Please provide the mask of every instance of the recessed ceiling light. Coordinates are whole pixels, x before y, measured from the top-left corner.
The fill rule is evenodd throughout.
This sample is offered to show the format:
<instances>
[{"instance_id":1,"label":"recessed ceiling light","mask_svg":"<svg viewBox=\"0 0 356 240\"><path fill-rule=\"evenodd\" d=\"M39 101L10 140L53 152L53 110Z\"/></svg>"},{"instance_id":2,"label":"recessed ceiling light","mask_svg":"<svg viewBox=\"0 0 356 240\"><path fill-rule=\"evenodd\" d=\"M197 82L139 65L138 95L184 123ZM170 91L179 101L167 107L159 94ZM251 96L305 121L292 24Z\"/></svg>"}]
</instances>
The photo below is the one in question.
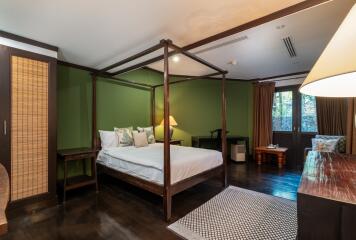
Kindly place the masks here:
<instances>
[{"instance_id":1,"label":"recessed ceiling light","mask_svg":"<svg viewBox=\"0 0 356 240\"><path fill-rule=\"evenodd\" d=\"M228 64L233 65L237 65L237 60L234 59L230 61L229 60Z\"/></svg>"},{"instance_id":2,"label":"recessed ceiling light","mask_svg":"<svg viewBox=\"0 0 356 240\"><path fill-rule=\"evenodd\" d=\"M173 56L172 60L174 60L172 61L176 63L180 61L180 57L176 55L174 56Z\"/></svg>"}]
</instances>

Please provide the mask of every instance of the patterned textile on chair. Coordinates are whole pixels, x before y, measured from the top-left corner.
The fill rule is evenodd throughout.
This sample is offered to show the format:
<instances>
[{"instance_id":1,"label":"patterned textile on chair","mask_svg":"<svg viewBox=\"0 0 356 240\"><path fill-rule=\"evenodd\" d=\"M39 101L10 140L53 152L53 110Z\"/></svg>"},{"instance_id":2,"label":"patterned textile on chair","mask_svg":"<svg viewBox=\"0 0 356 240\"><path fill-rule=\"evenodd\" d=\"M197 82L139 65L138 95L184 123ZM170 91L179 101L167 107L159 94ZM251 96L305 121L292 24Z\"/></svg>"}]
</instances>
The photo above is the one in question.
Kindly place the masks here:
<instances>
[{"instance_id":1,"label":"patterned textile on chair","mask_svg":"<svg viewBox=\"0 0 356 240\"><path fill-rule=\"evenodd\" d=\"M337 139L339 140L337 146L337 152L342 153L346 153L346 137L344 136L339 136L323 135L316 135L315 138L320 139L328 140L333 139Z\"/></svg>"}]
</instances>

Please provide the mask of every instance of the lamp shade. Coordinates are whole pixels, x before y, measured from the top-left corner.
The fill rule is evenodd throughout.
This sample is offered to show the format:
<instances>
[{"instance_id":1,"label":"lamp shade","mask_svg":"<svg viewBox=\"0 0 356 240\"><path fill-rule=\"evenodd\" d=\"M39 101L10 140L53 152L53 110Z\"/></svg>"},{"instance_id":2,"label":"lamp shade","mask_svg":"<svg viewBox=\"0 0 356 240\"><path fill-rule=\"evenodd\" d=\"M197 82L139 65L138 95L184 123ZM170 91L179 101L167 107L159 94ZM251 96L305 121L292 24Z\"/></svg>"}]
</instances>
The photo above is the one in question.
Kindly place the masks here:
<instances>
[{"instance_id":1,"label":"lamp shade","mask_svg":"<svg viewBox=\"0 0 356 240\"><path fill-rule=\"evenodd\" d=\"M309 95L327 97L356 97L356 3L350 11L336 32L304 81L300 89L301 93Z\"/></svg>"},{"instance_id":2,"label":"lamp shade","mask_svg":"<svg viewBox=\"0 0 356 240\"><path fill-rule=\"evenodd\" d=\"M172 126L178 126L177 122L176 121L173 116L169 116L169 125ZM164 123L164 119L163 119L160 124L161 125L165 124Z\"/></svg>"}]
</instances>

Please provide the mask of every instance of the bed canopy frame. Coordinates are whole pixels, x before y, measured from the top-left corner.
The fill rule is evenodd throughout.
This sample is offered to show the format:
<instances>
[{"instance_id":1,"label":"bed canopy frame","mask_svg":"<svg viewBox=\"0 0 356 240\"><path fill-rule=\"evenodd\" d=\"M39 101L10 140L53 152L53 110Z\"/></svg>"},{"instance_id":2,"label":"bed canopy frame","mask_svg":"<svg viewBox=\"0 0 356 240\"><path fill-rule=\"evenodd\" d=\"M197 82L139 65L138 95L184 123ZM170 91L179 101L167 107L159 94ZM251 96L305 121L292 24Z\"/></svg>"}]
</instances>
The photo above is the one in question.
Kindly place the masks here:
<instances>
[{"instance_id":1,"label":"bed canopy frame","mask_svg":"<svg viewBox=\"0 0 356 240\"><path fill-rule=\"evenodd\" d=\"M92 119L92 145L94 149L99 148L98 144L96 120L96 85L97 77L103 77L111 79L121 83L121 84L151 91L151 124L155 127L155 89L163 86L164 96L164 153L164 179L163 186L102 166L100 170L107 174L163 197L163 203L165 220L169 221L171 217L172 196L180 192L217 175L221 175L223 187L227 187L227 154L226 131L226 98L225 93L226 71L210 63L174 44L170 39L162 40L156 45L136 54L97 71L91 73L93 86ZM214 76L222 76L221 81L221 94L222 98L221 102L222 112L221 110L222 146L222 150L223 164L219 166L173 184L171 184L170 144L169 118L170 112L170 105L169 98L170 92L169 85L188 81L213 77ZM201 76L187 77L170 83L169 62L169 57L177 54L181 54L213 70L214 73ZM163 84L155 85L140 83L133 83L114 76L141 68L162 60L163 60L164 67L163 74ZM163 48L164 54L154 57L144 61L122 69L113 71L123 65L129 63Z\"/></svg>"}]
</instances>

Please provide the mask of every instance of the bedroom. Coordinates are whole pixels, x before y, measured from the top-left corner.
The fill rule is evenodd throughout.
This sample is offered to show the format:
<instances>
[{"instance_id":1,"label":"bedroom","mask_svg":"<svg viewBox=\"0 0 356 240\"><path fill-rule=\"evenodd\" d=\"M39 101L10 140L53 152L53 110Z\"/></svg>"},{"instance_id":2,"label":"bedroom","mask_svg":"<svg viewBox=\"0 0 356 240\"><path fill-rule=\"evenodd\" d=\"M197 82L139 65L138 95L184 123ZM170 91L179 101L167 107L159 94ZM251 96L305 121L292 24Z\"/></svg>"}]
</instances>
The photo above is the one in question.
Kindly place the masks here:
<instances>
[{"instance_id":1,"label":"bedroom","mask_svg":"<svg viewBox=\"0 0 356 240\"><path fill-rule=\"evenodd\" d=\"M350 0L328 1L275 1L268 5L260 1L227 1L205 4L201 1L143 2L138 9L135 2L109 0L107 4L64 1L60 3L6 1L0 4L1 76L1 119L4 123L4 133L0 138L2 149L0 161L7 173L2 172L2 198L1 229L8 229L3 239L86 239L177 239L181 238L192 239L198 233L200 239L225 239L227 233L238 239L252 239L270 234L276 238L284 239L298 235L311 240L309 227L302 224L299 211L310 204L300 197L303 175L308 173L304 165L313 157L314 150L308 154L303 148L311 146L316 135L349 135L353 128L350 104L343 100L332 102L334 109L342 109L329 114L319 112L323 103L317 98L303 98L297 90L309 74L312 68L355 2ZM123 138L121 130L129 127L131 146L115 148L112 153L122 154L107 161L112 163L141 151L141 156L116 163L116 168L102 163L100 156L106 149L103 131L110 131L117 146ZM208 218L209 211L199 217L199 209L215 209L214 200L230 209L232 213L241 211L241 206L235 206L243 197L248 197L245 204L250 207L244 217L233 217L239 226L223 232L231 215L223 211L212 215L213 219ZM40 75L52 80L43 86L17 83L23 77L39 84L39 79L30 79L35 74L15 73L16 69L27 70L39 62L47 62L49 75ZM257 212L258 197L269 203L284 205L274 215ZM176 228L184 221L191 227L196 223L188 216L206 219L206 225L197 227L205 230L199 233ZM346 236L354 236L354 231L338 222L333 222L329 232L324 230L321 236L336 236L345 227ZM293 223L277 227L281 220L258 227L244 223L253 215L254 223L279 217ZM15 109L31 114L30 122L15 121ZM44 100L35 94L42 87L48 88ZM355 200L345 200L350 213L354 211ZM347 138L347 150L352 159L353 141ZM350 178L341 186L347 188L354 177L354 170L350 170ZM231 160L234 154L245 161L237 163ZM311 131L295 130L304 127L304 118ZM356 47L345 44L350 48L350 62ZM326 223L321 223L315 229L328 229ZM141 134L137 127L152 127ZM297 105L301 98L310 105ZM343 90L339 96L354 96ZM48 140L48 147L42 145L40 139ZM257 100L265 93L269 94L267 99ZM153 169L138 168L146 163ZM14 104L21 104L27 108L14 108ZM268 149L269 144L278 144L277 148ZM156 143L150 142L150 136L154 135ZM29 91L22 95L14 90ZM141 138L143 147L135 143ZM36 75L43 65L37 65ZM246 236L244 231L251 231L252 235ZM37 59L26 64L26 59ZM278 96L282 104L276 105ZM6 201L6 188L10 201ZM24 131L30 125L32 130Z\"/></svg>"}]
</instances>

